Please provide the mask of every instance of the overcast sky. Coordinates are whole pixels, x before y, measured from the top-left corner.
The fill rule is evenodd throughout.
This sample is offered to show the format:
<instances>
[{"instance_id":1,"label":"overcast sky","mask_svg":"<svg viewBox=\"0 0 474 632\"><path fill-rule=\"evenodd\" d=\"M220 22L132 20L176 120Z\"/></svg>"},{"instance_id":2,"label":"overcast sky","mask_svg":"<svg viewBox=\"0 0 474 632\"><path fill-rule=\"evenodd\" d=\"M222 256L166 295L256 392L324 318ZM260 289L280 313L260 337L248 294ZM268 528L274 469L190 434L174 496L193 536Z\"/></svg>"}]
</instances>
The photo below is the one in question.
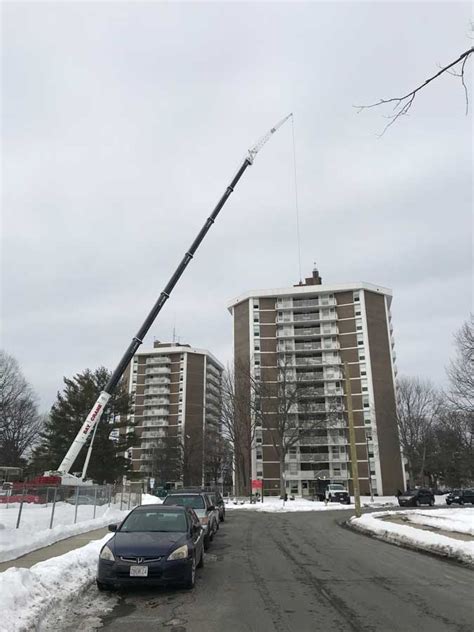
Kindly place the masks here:
<instances>
[{"instance_id":1,"label":"overcast sky","mask_svg":"<svg viewBox=\"0 0 474 632\"><path fill-rule=\"evenodd\" d=\"M3 3L2 160L3 164L2 231L2 347L19 360L26 376L40 396L43 411L51 405L64 377L103 364L112 370L251 145L283 116L294 111L303 275L309 275L316 260L324 282L366 281L393 288L392 310L399 372L445 382L445 368L453 352L452 335L468 317L472 301L472 129L459 79L446 75L418 95L410 115L380 137L388 110L372 109L359 114L352 106L407 92L472 45L470 3L151 3ZM299 280L295 211L292 130L289 122L267 144L239 184L145 341L149 348L155 338L170 341L174 326L181 341L211 350L225 365L232 359L232 319L225 306L229 300L251 289L290 286Z\"/></svg>"}]
</instances>

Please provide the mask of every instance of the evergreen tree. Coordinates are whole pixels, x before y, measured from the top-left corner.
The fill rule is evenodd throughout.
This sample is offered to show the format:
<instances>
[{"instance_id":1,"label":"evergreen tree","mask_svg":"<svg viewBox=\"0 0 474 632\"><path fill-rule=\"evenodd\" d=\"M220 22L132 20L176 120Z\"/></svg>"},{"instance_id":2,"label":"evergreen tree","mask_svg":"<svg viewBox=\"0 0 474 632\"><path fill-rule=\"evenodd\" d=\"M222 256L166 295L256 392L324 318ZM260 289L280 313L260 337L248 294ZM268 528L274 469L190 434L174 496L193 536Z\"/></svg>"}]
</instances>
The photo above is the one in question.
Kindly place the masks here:
<instances>
[{"instance_id":1,"label":"evergreen tree","mask_svg":"<svg viewBox=\"0 0 474 632\"><path fill-rule=\"evenodd\" d=\"M47 470L53 470L58 467L95 402L99 394L104 388L110 376L109 371L102 366L94 371L88 369L70 378L64 378L64 388L62 392L58 392L56 401L53 405L41 436L41 443L34 452L30 470L37 474ZM130 409L130 399L122 380L104 411L97 428L90 461L88 466L87 477L100 484L117 482L128 470L129 463L124 456L131 444L125 435L114 433L111 438L111 431L131 424L125 420ZM71 467L71 473L82 471L90 438Z\"/></svg>"}]
</instances>

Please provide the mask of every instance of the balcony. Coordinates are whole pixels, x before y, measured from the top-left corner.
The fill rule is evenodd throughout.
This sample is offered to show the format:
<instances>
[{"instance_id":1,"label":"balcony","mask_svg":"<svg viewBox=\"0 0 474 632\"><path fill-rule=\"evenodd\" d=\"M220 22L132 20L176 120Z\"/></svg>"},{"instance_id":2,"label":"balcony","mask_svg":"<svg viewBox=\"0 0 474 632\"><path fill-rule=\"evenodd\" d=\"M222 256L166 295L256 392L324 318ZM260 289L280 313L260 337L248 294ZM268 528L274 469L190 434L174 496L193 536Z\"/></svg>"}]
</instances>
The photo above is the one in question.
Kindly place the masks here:
<instances>
[{"instance_id":1,"label":"balcony","mask_svg":"<svg viewBox=\"0 0 474 632\"><path fill-rule=\"evenodd\" d=\"M297 352L300 351L308 351L321 350L322 346L320 342L304 342L298 343L298 341L295 345L295 349Z\"/></svg>"},{"instance_id":2,"label":"balcony","mask_svg":"<svg viewBox=\"0 0 474 632\"><path fill-rule=\"evenodd\" d=\"M169 388L165 388L151 387L153 388L148 388L144 389L144 395L149 396L163 395L168 396L170 391L169 392Z\"/></svg>"},{"instance_id":3,"label":"balcony","mask_svg":"<svg viewBox=\"0 0 474 632\"><path fill-rule=\"evenodd\" d=\"M325 395L325 391L324 388L303 388L298 391L299 398L300 397L309 398L320 397Z\"/></svg>"},{"instance_id":4,"label":"balcony","mask_svg":"<svg viewBox=\"0 0 474 632\"><path fill-rule=\"evenodd\" d=\"M153 368L146 368L145 373L146 376L153 375L167 375L171 373L171 369L170 367L162 366L157 366Z\"/></svg>"},{"instance_id":5,"label":"balcony","mask_svg":"<svg viewBox=\"0 0 474 632\"><path fill-rule=\"evenodd\" d=\"M150 378L146 380L146 382L145 386L155 385L159 385L170 384L170 379L166 377L158 377L154 378Z\"/></svg>"},{"instance_id":6,"label":"balcony","mask_svg":"<svg viewBox=\"0 0 474 632\"><path fill-rule=\"evenodd\" d=\"M165 356L158 356L156 357L147 358L146 360L146 364L147 366L154 365L161 365L168 364L172 361L169 357Z\"/></svg>"},{"instance_id":7,"label":"balcony","mask_svg":"<svg viewBox=\"0 0 474 632\"><path fill-rule=\"evenodd\" d=\"M319 453L314 453L300 454L300 462L302 463L329 462L329 456L327 452L323 452Z\"/></svg>"},{"instance_id":8,"label":"balcony","mask_svg":"<svg viewBox=\"0 0 474 632\"><path fill-rule=\"evenodd\" d=\"M298 311L301 309L312 308L319 307L321 304L319 300L315 298L316 299L312 299L300 300L294 299L293 304L293 309L294 311Z\"/></svg>"},{"instance_id":9,"label":"balcony","mask_svg":"<svg viewBox=\"0 0 474 632\"><path fill-rule=\"evenodd\" d=\"M297 381L309 382L316 381L323 381L323 373L321 372L303 372L297 374Z\"/></svg>"},{"instance_id":10,"label":"balcony","mask_svg":"<svg viewBox=\"0 0 474 632\"><path fill-rule=\"evenodd\" d=\"M160 398L147 399L145 403L145 407L154 406L169 406L170 402L169 397L158 397Z\"/></svg>"},{"instance_id":11,"label":"balcony","mask_svg":"<svg viewBox=\"0 0 474 632\"><path fill-rule=\"evenodd\" d=\"M142 416L146 417L155 416L155 417L160 416L167 416L169 413L168 408L157 408L153 409L145 409Z\"/></svg>"},{"instance_id":12,"label":"balcony","mask_svg":"<svg viewBox=\"0 0 474 632\"><path fill-rule=\"evenodd\" d=\"M320 328L307 328L301 327L303 328L295 328L294 331L294 336L297 337L321 336L321 332Z\"/></svg>"},{"instance_id":13,"label":"balcony","mask_svg":"<svg viewBox=\"0 0 474 632\"><path fill-rule=\"evenodd\" d=\"M310 366L321 365L322 363L322 357L296 357L293 366Z\"/></svg>"},{"instance_id":14,"label":"balcony","mask_svg":"<svg viewBox=\"0 0 474 632\"><path fill-rule=\"evenodd\" d=\"M155 428L164 427L168 427L169 424L167 419L158 419L154 418L152 419L145 420L140 423L138 422L137 427Z\"/></svg>"}]
</instances>

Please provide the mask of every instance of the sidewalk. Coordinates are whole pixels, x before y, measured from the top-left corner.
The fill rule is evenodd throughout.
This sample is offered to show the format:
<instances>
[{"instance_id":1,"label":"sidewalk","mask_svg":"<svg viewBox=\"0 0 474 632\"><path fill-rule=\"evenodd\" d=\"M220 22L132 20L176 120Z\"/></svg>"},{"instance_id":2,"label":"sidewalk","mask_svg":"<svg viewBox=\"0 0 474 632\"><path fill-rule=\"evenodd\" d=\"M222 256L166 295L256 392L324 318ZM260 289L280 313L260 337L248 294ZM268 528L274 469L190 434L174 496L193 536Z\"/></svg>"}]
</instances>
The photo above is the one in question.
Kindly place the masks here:
<instances>
[{"instance_id":1,"label":"sidewalk","mask_svg":"<svg viewBox=\"0 0 474 632\"><path fill-rule=\"evenodd\" d=\"M103 527L61 540L55 543L36 550L15 559L0 563L0 574L10 568L29 568L38 563L64 554L84 546L92 541L100 539L108 533L107 527Z\"/></svg>"}]
</instances>

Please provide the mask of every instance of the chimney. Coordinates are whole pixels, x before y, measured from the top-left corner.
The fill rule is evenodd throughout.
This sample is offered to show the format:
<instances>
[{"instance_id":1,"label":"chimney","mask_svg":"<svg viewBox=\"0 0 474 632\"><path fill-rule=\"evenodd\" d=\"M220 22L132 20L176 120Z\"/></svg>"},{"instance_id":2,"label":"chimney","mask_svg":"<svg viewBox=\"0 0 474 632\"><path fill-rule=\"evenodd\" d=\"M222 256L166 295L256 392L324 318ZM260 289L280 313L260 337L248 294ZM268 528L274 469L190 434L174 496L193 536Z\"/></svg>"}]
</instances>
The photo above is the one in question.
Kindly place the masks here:
<instances>
[{"instance_id":1,"label":"chimney","mask_svg":"<svg viewBox=\"0 0 474 632\"><path fill-rule=\"evenodd\" d=\"M306 277L304 282L300 282L293 287L295 287L313 285L321 285L322 283L322 278L320 277L318 269L317 268L315 263L314 265L311 277Z\"/></svg>"}]
</instances>

